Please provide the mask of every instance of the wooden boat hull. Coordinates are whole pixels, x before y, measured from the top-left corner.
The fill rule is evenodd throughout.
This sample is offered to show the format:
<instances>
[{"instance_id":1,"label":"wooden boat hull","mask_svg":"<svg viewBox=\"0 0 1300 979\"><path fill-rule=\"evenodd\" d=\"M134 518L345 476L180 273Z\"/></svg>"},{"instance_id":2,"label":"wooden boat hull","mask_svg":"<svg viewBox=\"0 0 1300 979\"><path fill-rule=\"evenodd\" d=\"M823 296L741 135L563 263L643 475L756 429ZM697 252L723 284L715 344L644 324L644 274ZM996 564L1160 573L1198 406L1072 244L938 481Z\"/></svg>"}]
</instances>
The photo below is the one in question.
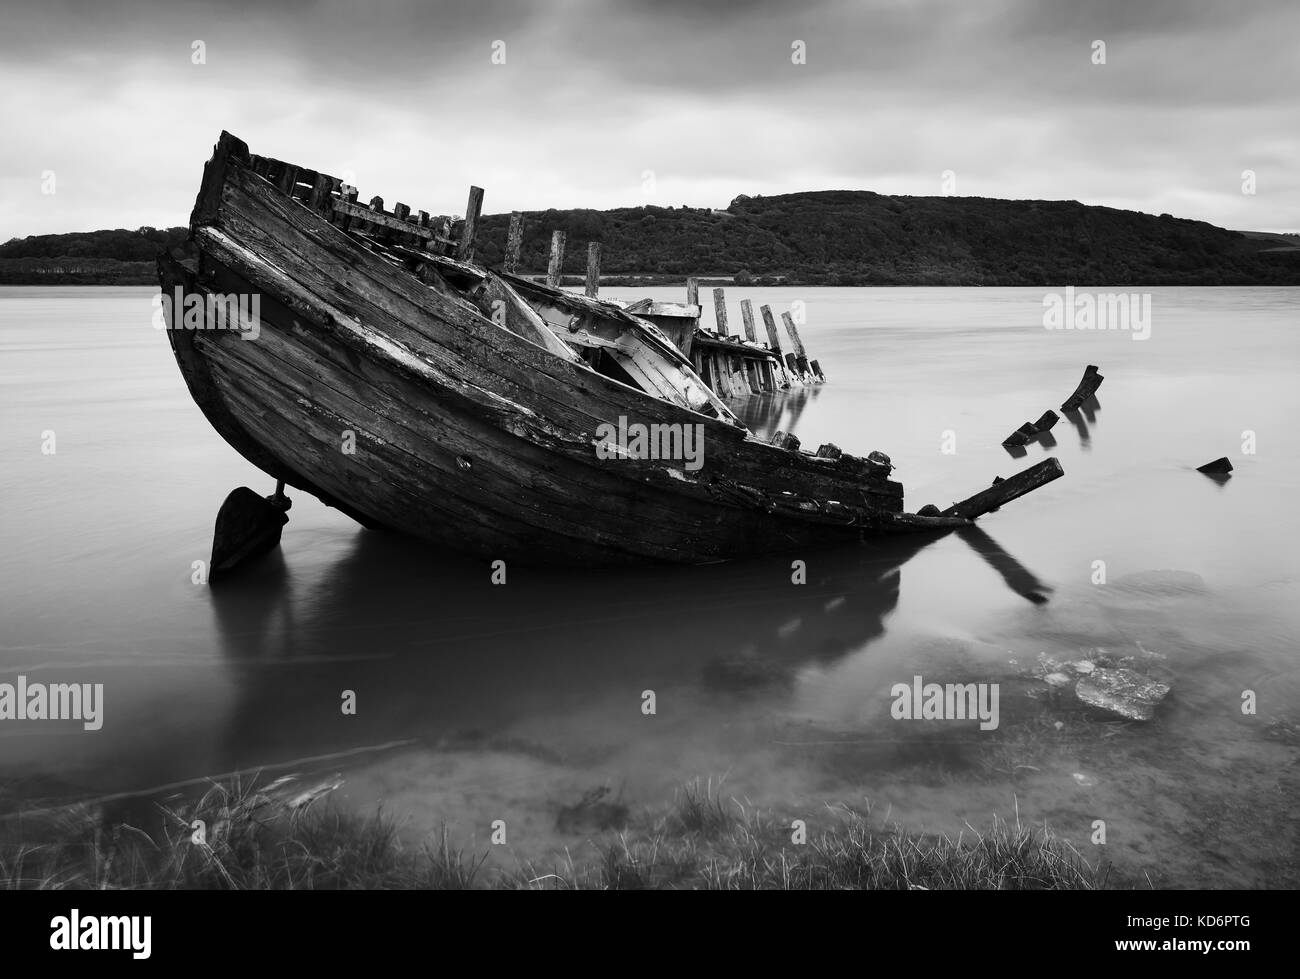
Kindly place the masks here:
<instances>
[{"instance_id":1,"label":"wooden boat hull","mask_svg":"<svg viewBox=\"0 0 1300 979\"><path fill-rule=\"evenodd\" d=\"M256 467L369 525L386 527L453 549L509 561L612 564L651 561L697 563L835 544L878 533L941 529L896 522L902 507L902 487L887 479L890 468L854 458L819 459L759 441L733 421L674 405L562 357L498 325L466 302L438 292L254 173L242 142L225 135L206 173L191 225L200 258L195 268L160 258L163 294L257 296L261 307L256 336L225 329L187 329L180 310L171 310L168 335L189 390L217 431ZM700 426L703 464L694 471L677 459L599 458L597 431L622 419L631 423Z\"/></svg>"}]
</instances>

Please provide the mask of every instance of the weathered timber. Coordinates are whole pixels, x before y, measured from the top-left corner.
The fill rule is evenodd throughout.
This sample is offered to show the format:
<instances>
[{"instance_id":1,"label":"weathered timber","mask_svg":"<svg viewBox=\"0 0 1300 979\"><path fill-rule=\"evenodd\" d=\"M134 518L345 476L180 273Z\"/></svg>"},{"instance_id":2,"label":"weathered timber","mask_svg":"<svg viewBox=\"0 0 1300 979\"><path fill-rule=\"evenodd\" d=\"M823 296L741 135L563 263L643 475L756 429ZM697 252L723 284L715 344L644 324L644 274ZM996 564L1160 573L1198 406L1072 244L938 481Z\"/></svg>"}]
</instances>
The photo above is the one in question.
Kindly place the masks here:
<instances>
[{"instance_id":1,"label":"weathered timber","mask_svg":"<svg viewBox=\"0 0 1300 979\"><path fill-rule=\"evenodd\" d=\"M309 199L309 206L318 213L328 215L333 205L332 195L339 190L341 184L339 179L325 174L318 173L313 183L311 195Z\"/></svg>"},{"instance_id":2,"label":"weathered timber","mask_svg":"<svg viewBox=\"0 0 1300 979\"><path fill-rule=\"evenodd\" d=\"M985 490L942 511L942 516L955 516L972 519L989 512L1064 475L1060 462L1054 456L1009 478L1002 480Z\"/></svg>"},{"instance_id":3,"label":"weathered timber","mask_svg":"<svg viewBox=\"0 0 1300 979\"><path fill-rule=\"evenodd\" d=\"M1221 475L1233 472L1233 466L1230 460L1226 457L1223 457L1198 467L1196 471L1210 475Z\"/></svg>"},{"instance_id":4,"label":"weathered timber","mask_svg":"<svg viewBox=\"0 0 1300 979\"><path fill-rule=\"evenodd\" d=\"M741 301L740 305L742 316L744 333L747 340L752 343L757 343L757 339L753 309L751 300L746 299Z\"/></svg>"},{"instance_id":5,"label":"weathered timber","mask_svg":"<svg viewBox=\"0 0 1300 979\"><path fill-rule=\"evenodd\" d=\"M693 277L686 278L686 301L687 305L699 306L699 288L698 279Z\"/></svg>"},{"instance_id":6,"label":"weathered timber","mask_svg":"<svg viewBox=\"0 0 1300 979\"><path fill-rule=\"evenodd\" d=\"M1062 403L1061 408L1062 412L1070 412L1077 411L1088 399L1094 395L1104 379L1098 372L1098 367L1094 365L1088 365L1080 382L1073 394Z\"/></svg>"},{"instance_id":7,"label":"weathered timber","mask_svg":"<svg viewBox=\"0 0 1300 979\"><path fill-rule=\"evenodd\" d=\"M782 312L782 320L790 337L796 357L801 361L806 361L807 357L806 351L795 324L792 316L789 311Z\"/></svg>"},{"instance_id":8,"label":"weathered timber","mask_svg":"<svg viewBox=\"0 0 1300 979\"><path fill-rule=\"evenodd\" d=\"M1047 410L1034 424L1035 429L1040 433L1048 432L1056 425L1059 420L1059 416L1055 411Z\"/></svg>"},{"instance_id":9,"label":"weathered timber","mask_svg":"<svg viewBox=\"0 0 1300 979\"><path fill-rule=\"evenodd\" d=\"M1027 444L1031 439L1037 435L1037 429L1033 423L1026 422L1002 441L1003 446L1022 446Z\"/></svg>"},{"instance_id":10,"label":"weathered timber","mask_svg":"<svg viewBox=\"0 0 1300 979\"><path fill-rule=\"evenodd\" d=\"M507 237L505 254L502 269L507 273L513 274L517 272L523 237L523 213L519 211L513 211L511 215Z\"/></svg>"},{"instance_id":11,"label":"weathered timber","mask_svg":"<svg viewBox=\"0 0 1300 979\"><path fill-rule=\"evenodd\" d=\"M770 306L764 304L760 309L768 337L770 349L780 358L782 353L782 348L774 316Z\"/></svg>"},{"instance_id":12,"label":"weathered timber","mask_svg":"<svg viewBox=\"0 0 1300 979\"><path fill-rule=\"evenodd\" d=\"M473 260L476 239L484 196L484 189L472 185L469 191L464 220L457 248L456 256L460 261L469 262Z\"/></svg>"},{"instance_id":13,"label":"weathered timber","mask_svg":"<svg viewBox=\"0 0 1300 979\"><path fill-rule=\"evenodd\" d=\"M713 295L716 324L716 329L719 336L725 338L730 337L725 299L725 291L721 288L714 288Z\"/></svg>"},{"instance_id":14,"label":"weathered timber","mask_svg":"<svg viewBox=\"0 0 1300 979\"><path fill-rule=\"evenodd\" d=\"M383 228L412 235L425 240L447 245L454 244L451 240L432 228L423 228L384 212L382 198L375 198L370 206L364 207L355 203L356 190L351 190L352 200L342 199L333 201L332 209L336 215L342 215L345 220L358 219Z\"/></svg>"},{"instance_id":15,"label":"weathered timber","mask_svg":"<svg viewBox=\"0 0 1300 979\"><path fill-rule=\"evenodd\" d=\"M558 289L561 279L566 234L560 230L555 230L552 235L546 284L549 288Z\"/></svg>"},{"instance_id":16,"label":"weathered timber","mask_svg":"<svg viewBox=\"0 0 1300 979\"><path fill-rule=\"evenodd\" d=\"M587 265L585 285L585 295L592 298L597 298L599 291L601 245L597 242L590 242L588 246Z\"/></svg>"}]
</instances>

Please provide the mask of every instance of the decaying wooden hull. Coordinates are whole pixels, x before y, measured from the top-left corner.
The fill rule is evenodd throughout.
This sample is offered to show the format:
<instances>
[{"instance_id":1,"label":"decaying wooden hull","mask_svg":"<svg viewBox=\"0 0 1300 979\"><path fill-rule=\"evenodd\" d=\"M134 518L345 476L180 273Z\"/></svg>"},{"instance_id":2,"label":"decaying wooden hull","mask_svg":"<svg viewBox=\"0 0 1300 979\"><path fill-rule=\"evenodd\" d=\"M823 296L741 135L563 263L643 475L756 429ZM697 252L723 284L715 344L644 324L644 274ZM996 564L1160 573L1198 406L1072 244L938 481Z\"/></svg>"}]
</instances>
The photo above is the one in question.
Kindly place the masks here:
<instances>
[{"instance_id":1,"label":"decaying wooden hull","mask_svg":"<svg viewBox=\"0 0 1300 979\"><path fill-rule=\"evenodd\" d=\"M659 342L614 306L589 300L561 325L553 309L573 308L566 295L466 266L481 288L458 293L415 248L406 264L369 247L365 237L337 226L347 203L319 186L312 207L257 173L245 144L224 133L206 173L191 222L198 266L159 259L164 296L258 296L260 307L256 332L188 328L180 308L170 310L169 337L189 390L217 431L256 467L369 525L383 526L452 548L508 560L569 563L704 562L854 540L870 534L943 528L966 519L902 517L902 487L888 478L890 466L833 452L819 457L759 441L714 401L686 391L677 404L593 369L566 339L607 345L634 372L645 358L607 328L612 322L651 347ZM695 426L703 441L698 469L676 459L601 457L599 432L623 424ZM489 302L519 298L526 291L522 326L489 317ZM538 322L561 337L559 345L527 338ZM665 358L665 377L690 365Z\"/></svg>"}]
</instances>

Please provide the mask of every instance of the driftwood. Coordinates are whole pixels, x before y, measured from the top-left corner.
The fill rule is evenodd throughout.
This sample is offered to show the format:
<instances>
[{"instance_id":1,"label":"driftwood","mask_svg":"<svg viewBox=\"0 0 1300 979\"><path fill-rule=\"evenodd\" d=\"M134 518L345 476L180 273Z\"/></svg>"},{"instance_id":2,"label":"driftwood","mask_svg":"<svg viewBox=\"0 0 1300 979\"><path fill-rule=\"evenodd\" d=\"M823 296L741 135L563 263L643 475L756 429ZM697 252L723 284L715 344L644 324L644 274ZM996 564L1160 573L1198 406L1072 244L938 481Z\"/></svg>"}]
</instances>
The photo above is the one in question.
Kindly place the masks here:
<instances>
[{"instance_id":1,"label":"driftwood","mask_svg":"<svg viewBox=\"0 0 1300 979\"><path fill-rule=\"evenodd\" d=\"M967 499L954 504L940 513L944 516L954 516L972 519L996 509L1064 475L1063 469L1058 459L1051 457L1005 480L1000 479L991 487Z\"/></svg>"},{"instance_id":2,"label":"driftwood","mask_svg":"<svg viewBox=\"0 0 1300 979\"><path fill-rule=\"evenodd\" d=\"M1104 379L1103 375L1099 375L1097 365L1088 365L1078 386L1074 392L1061 406L1062 412L1070 412L1078 410L1087 399L1092 397Z\"/></svg>"}]
</instances>

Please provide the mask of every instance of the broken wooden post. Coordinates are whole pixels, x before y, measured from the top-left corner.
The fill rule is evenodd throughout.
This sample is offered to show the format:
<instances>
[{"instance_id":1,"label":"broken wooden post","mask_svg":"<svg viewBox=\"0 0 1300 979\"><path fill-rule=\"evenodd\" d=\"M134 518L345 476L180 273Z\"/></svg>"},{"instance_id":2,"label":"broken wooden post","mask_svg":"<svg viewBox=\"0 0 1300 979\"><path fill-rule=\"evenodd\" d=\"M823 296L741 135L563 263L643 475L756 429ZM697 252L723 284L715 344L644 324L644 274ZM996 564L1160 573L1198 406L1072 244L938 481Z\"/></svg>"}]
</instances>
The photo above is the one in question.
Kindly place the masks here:
<instances>
[{"instance_id":1,"label":"broken wooden post","mask_svg":"<svg viewBox=\"0 0 1300 979\"><path fill-rule=\"evenodd\" d=\"M991 511L1064 475L1059 459L1052 457L1007 479L998 481L991 487L942 511L941 516L955 516L972 519Z\"/></svg>"},{"instance_id":2,"label":"broken wooden post","mask_svg":"<svg viewBox=\"0 0 1300 979\"><path fill-rule=\"evenodd\" d=\"M328 217L332 207L331 195L339 184L338 179L326 174L318 173L313 183L312 191L309 200L309 207L313 210Z\"/></svg>"},{"instance_id":3,"label":"broken wooden post","mask_svg":"<svg viewBox=\"0 0 1300 979\"><path fill-rule=\"evenodd\" d=\"M1077 411L1085 401L1093 395L1104 379L1098 372L1097 365L1087 365L1083 377L1075 391L1060 407L1063 412Z\"/></svg>"},{"instance_id":4,"label":"broken wooden post","mask_svg":"<svg viewBox=\"0 0 1300 979\"><path fill-rule=\"evenodd\" d=\"M763 305L760 309L768 336L770 349L780 358L782 353L778 330L775 322L775 318L772 312L771 307L767 305Z\"/></svg>"},{"instance_id":5,"label":"broken wooden post","mask_svg":"<svg viewBox=\"0 0 1300 979\"><path fill-rule=\"evenodd\" d=\"M755 323L751 300L746 299L741 301L741 308L743 324L746 339L752 343L757 343Z\"/></svg>"},{"instance_id":6,"label":"broken wooden post","mask_svg":"<svg viewBox=\"0 0 1300 979\"><path fill-rule=\"evenodd\" d=\"M729 337L729 333L725 303L725 294L723 288L714 288L713 293L717 333L720 337L725 339Z\"/></svg>"},{"instance_id":7,"label":"broken wooden post","mask_svg":"<svg viewBox=\"0 0 1300 979\"><path fill-rule=\"evenodd\" d=\"M463 227L457 251L457 258L462 261L469 262L473 260L475 241L483 201L484 189L475 186L471 186L469 193Z\"/></svg>"},{"instance_id":8,"label":"broken wooden post","mask_svg":"<svg viewBox=\"0 0 1300 979\"><path fill-rule=\"evenodd\" d=\"M565 232L556 229L552 235L550 250L550 255L546 283L548 287L559 288L562 271L562 267L565 244Z\"/></svg>"},{"instance_id":9,"label":"broken wooden post","mask_svg":"<svg viewBox=\"0 0 1300 979\"><path fill-rule=\"evenodd\" d=\"M522 243L523 225L523 214L519 211L513 211L510 218L503 264L503 272L514 274L517 270Z\"/></svg>"},{"instance_id":10,"label":"broken wooden post","mask_svg":"<svg viewBox=\"0 0 1300 979\"><path fill-rule=\"evenodd\" d=\"M1059 416L1053 410L1048 410L1033 424L1039 433L1044 433L1050 431L1059 420Z\"/></svg>"},{"instance_id":11,"label":"broken wooden post","mask_svg":"<svg viewBox=\"0 0 1300 979\"><path fill-rule=\"evenodd\" d=\"M699 306L698 285L698 279L693 277L686 278L686 304Z\"/></svg>"},{"instance_id":12,"label":"broken wooden post","mask_svg":"<svg viewBox=\"0 0 1300 979\"><path fill-rule=\"evenodd\" d=\"M359 198L359 193L358 188L343 184L341 200L346 204L355 205ZM351 225L352 217L345 213L339 221L339 226L342 230L347 231Z\"/></svg>"},{"instance_id":13,"label":"broken wooden post","mask_svg":"<svg viewBox=\"0 0 1300 979\"><path fill-rule=\"evenodd\" d=\"M600 264L600 255L601 247L599 242L590 242L588 248L585 295L591 298L597 298L599 290Z\"/></svg>"},{"instance_id":14,"label":"broken wooden post","mask_svg":"<svg viewBox=\"0 0 1300 979\"><path fill-rule=\"evenodd\" d=\"M811 372L810 366L803 343L799 335L791 314L787 311L782 313L782 319L791 338L795 354L795 360L799 374L807 377Z\"/></svg>"}]
</instances>

